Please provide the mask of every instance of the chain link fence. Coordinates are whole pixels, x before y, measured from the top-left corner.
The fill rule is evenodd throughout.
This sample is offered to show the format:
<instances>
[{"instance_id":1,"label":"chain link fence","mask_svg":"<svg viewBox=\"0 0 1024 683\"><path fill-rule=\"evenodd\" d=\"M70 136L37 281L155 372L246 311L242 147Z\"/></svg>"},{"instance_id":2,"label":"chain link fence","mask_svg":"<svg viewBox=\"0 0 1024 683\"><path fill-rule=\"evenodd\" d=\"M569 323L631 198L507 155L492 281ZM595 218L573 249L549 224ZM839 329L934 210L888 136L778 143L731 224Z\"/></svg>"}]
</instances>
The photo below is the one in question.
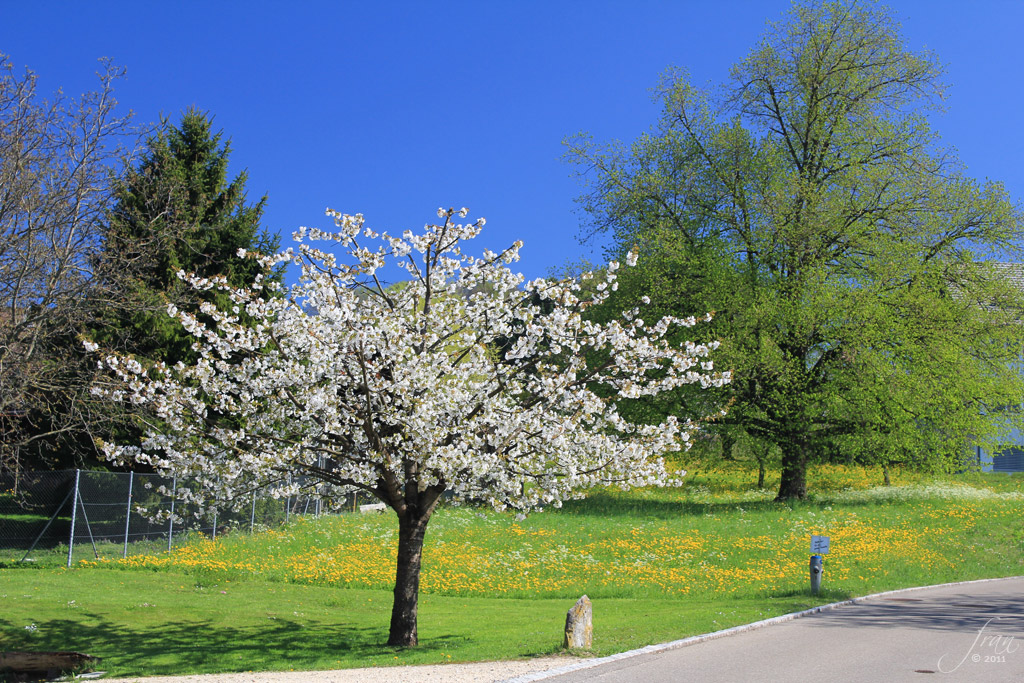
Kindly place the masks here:
<instances>
[{"instance_id":1,"label":"chain link fence","mask_svg":"<svg viewBox=\"0 0 1024 683\"><path fill-rule=\"evenodd\" d=\"M351 495L336 508L328 510L322 501L309 496L275 499L262 492L256 492L235 511L225 511L199 518L189 506L158 492L161 486L172 492L184 482L150 474L76 470L0 474L0 563L34 561L43 555L52 560L56 554L70 567L77 559L110 558L167 551L197 534L214 539L219 534L254 531L287 523L294 516L353 511L373 502L364 496ZM155 522L151 516L160 509L173 513L168 521Z\"/></svg>"}]
</instances>

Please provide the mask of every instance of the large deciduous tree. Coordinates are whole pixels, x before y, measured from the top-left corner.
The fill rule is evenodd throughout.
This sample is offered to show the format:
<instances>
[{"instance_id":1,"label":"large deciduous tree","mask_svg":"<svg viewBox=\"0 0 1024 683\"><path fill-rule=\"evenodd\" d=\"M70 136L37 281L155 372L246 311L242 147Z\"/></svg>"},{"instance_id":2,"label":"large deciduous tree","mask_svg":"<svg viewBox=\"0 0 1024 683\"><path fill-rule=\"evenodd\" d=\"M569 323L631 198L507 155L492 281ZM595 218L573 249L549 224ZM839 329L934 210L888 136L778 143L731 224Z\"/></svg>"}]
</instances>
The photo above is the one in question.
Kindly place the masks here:
<instances>
[{"instance_id":1,"label":"large deciduous tree","mask_svg":"<svg viewBox=\"0 0 1024 683\"><path fill-rule=\"evenodd\" d=\"M263 290L281 287L261 276L248 288L231 287L221 277L188 277L194 288L221 290L231 301L222 309L205 302L201 316L170 308L197 343L197 362L146 369L132 358L112 357L106 361L120 381L106 390L107 395L150 405L158 419L140 445L108 446L112 458L151 464L163 473L192 478L194 485L177 491L196 504L226 505L257 487L268 487L281 496L294 492L301 478L324 483L314 493L334 500L352 489L372 494L396 512L399 527L396 581L388 644L405 647L417 644L417 605L421 555L428 522L442 497L525 511L554 506L599 484L642 486L678 481L666 472L662 454L685 446L696 423L688 419L636 424L622 418L615 401L627 397L652 396L690 382L705 387L729 381L705 358L716 344L669 344L664 337L673 329L693 325L696 319L667 318L646 325L637 306L602 325L582 319L581 310L603 300L616 286L618 264L611 263L589 297L576 281L525 281L506 267L518 259L519 242L503 252L469 256L464 243L479 233L484 220L459 225L454 210L438 210L442 220L420 234L380 235L365 227L361 216L333 214L338 232L300 231L298 251L288 250L275 259L258 258L265 268L289 260L301 267L301 280L281 297L266 297ZM411 280L399 286L383 287L376 274L391 259L406 269ZM333 241L350 256L342 261L302 240Z\"/></svg>"},{"instance_id":2,"label":"large deciduous tree","mask_svg":"<svg viewBox=\"0 0 1024 683\"><path fill-rule=\"evenodd\" d=\"M123 71L104 60L98 75L98 89L73 100L59 92L47 101L37 90L37 78L30 70L19 75L4 55L0 55L0 469L17 469L28 452L36 465L45 463L61 441L97 421L88 394L94 362L84 364L77 336L85 329L95 306L103 306L115 299L114 293L103 287L97 271L103 246L100 228L111 201L111 184L131 155L136 133L130 127L130 114L118 114L112 87Z\"/></svg>"},{"instance_id":3,"label":"large deciduous tree","mask_svg":"<svg viewBox=\"0 0 1024 683\"><path fill-rule=\"evenodd\" d=\"M889 11L859 0L833 2L795 4L785 21L773 24L747 58L734 67L728 84L710 93L691 86L680 72L669 73L660 91L664 112L657 128L628 147L595 145L585 137L571 139L569 153L591 184L581 201L595 231L611 230L616 254L639 247L646 266L623 282L623 291L646 290L658 311L684 315L715 309L714 333L722 339L719 362L734 371L734 381L715 395L730 411L720 424L777 446L782 458L779 499L804 498L808 463L840 455L874 461L962 467L968 441L991 442L1021 413L999 408L1018 405L1024 388L1020 374L1022 292L1010 285L998 260L1017 260L1021 217L1000 183L969 179L952 150L942 148L925 117L942 96L941 69L933 53L907 50ZM708 398L681 391L672 399L681 406ZM672 412L663 400L653 408Z\"/></svg>"}]
</instances>

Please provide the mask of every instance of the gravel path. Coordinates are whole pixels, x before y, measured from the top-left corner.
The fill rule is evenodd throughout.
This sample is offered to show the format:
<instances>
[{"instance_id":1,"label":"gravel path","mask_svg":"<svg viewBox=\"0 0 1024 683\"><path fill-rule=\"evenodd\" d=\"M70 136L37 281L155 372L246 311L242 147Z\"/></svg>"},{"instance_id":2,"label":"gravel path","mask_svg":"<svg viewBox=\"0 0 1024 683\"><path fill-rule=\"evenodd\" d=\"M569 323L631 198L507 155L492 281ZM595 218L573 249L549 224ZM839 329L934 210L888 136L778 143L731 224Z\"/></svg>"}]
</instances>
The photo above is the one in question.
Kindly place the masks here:
<instances>
[{"instance_id":1,"label":"gravel path","mask_svg":"<svg viewBox=\"0 0 1024 683\"><path fill-rule=\"evenodd\" d=\"M575 657L562 656L521 660L435 665L383 667L317 671L262 672L133 678L102 679L111 683L306 683L310 681L321 683L492 683L527 674L549 670L576 661Z\"/></svg>"}]
</instances>

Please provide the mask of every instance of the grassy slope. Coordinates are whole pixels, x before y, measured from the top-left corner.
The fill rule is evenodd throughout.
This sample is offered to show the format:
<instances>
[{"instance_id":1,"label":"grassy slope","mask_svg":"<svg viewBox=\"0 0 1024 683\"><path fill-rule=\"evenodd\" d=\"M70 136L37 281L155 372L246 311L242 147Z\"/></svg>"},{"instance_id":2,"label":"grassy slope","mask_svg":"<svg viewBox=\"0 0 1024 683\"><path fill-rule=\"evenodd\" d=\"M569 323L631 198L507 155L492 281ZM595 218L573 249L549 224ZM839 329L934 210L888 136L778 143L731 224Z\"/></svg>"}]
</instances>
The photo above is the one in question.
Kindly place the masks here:
<instances>
[{"instance_id":1,"label":"grassy slope","mask_svg":"<svg viewBox=\"0 0 1024 683\"><path fill-rule=\"evenodd\" d=\"M394 525L390 515L329 517L254 536L232 534L213 543L198 541L169 555L141 556L73 570L0 568L0 642L4 649L78 649L104 656L104 668L120 675L346 667L524 657L557 651L566 608L584 591L595 600L595 653L604 654L735 625L850 596L905 586L1024 573L1024 531L1020 522L1024 499L1021 477L975 476L949 483L904 480L905 487L870 490L873 479L848 470L814 483L825 492L809 503L791 507L770 502L770 493L750 491L746 474L695 475L683 491L604 492L554 513L545 512L518 523L510 516L459 510L441 510L428 533L420 622L421 648L400 652L385 647L393 566ZM809 534L832 535L833 551L826 560L825 595L814 598L806 594Z\"/></svg>"}]
</instances>

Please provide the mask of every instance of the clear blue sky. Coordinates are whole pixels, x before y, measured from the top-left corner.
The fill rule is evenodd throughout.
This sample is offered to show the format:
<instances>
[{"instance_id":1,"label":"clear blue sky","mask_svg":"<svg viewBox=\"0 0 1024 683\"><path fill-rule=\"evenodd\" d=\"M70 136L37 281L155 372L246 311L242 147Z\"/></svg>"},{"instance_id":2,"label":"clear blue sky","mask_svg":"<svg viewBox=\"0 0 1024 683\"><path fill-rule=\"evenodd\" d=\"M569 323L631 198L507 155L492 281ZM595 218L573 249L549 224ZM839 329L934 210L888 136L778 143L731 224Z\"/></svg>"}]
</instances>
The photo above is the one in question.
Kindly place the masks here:
<instances>
[{"instance_id":1,"label":"clear blue sky","mask_svg":"<svg viewBox=\"0 0 1024 683\"><path fill-rule=\"evenodd\" d=\"M778 19L790 6L785 0L600 1L336 2L242 2L61 2L4 0L0 17L0 52L37 72L44 93L60 87L73 96L93 87L97 57L108 56L128 69L128 77L117 87L118 100L144 123L194 106L210 112L233 144L232 173L248 168L250 196L269 195L264 225L288 237L297 226L327 227L323 208L364 213L370 225L395 232L424 225L439 205L466 206L489 221L477 244L499 250L517 238L525 241L520 269L532 278L582 254L599 259L601 250L578 245L579 223L573 200L580 190L561 157L563 137L587 130L599 140L632 139L654 124L658 111L648 92L668 65L688 68L695 83L723 82L731 65L746 56L769 19ZM1002 180L1015 198L1024 197L1024 142L1021 135L1024 2L988 0L896 0L891 2L911 49L931 48L947 66L948 112L934 122L945 143L956 147L972 176Z\"/></svg>"}]
</instances>

